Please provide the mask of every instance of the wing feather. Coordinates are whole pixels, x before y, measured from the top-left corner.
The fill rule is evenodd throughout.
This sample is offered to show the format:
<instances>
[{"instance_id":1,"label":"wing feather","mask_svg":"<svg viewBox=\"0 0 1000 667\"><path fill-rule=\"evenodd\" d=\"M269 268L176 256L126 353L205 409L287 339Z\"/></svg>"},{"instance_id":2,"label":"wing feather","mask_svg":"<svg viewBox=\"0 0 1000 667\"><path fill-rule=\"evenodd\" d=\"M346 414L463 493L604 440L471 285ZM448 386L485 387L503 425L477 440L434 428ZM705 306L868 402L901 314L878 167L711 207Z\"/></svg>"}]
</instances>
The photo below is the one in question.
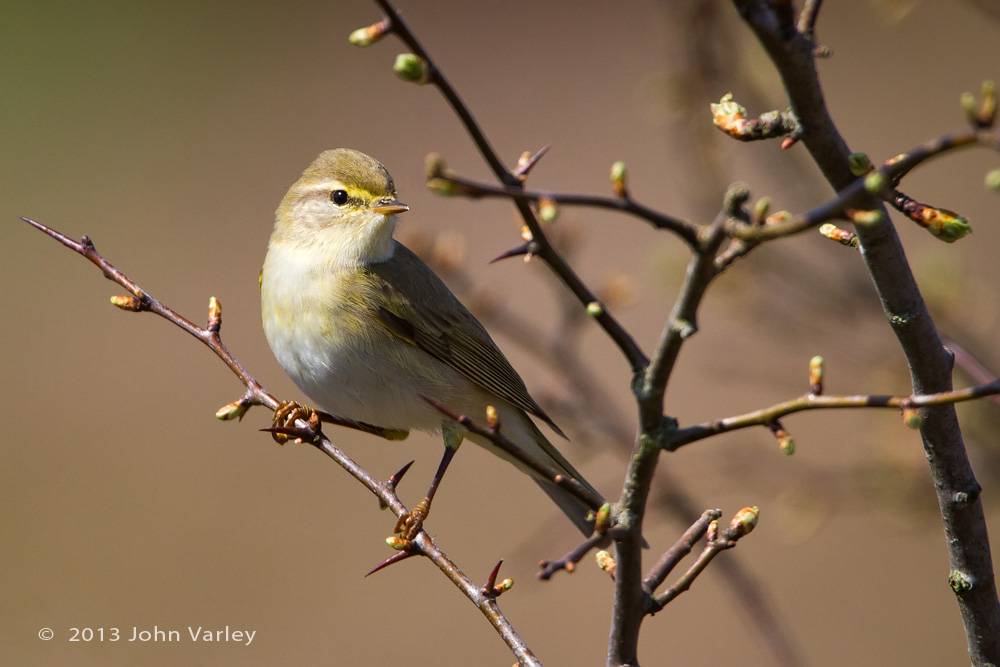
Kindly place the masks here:
<instances>
[{"instance_id":1,"label":"wing feather","mask_svg":"<svg viewBox=\"0 0 1000 667\"><path fill-rule=\"evenodd\" d=\"M458 371L477 385L543 420L562 436L561 431L529 394L523 381L491 338L485 329L424 262L403 245L396 242L394 255L387 261L365 267L382 293L382 303L376 314L388 330ZM422 305L419 311L412 305L417 297Z\"/></svg>"}]
</instances>

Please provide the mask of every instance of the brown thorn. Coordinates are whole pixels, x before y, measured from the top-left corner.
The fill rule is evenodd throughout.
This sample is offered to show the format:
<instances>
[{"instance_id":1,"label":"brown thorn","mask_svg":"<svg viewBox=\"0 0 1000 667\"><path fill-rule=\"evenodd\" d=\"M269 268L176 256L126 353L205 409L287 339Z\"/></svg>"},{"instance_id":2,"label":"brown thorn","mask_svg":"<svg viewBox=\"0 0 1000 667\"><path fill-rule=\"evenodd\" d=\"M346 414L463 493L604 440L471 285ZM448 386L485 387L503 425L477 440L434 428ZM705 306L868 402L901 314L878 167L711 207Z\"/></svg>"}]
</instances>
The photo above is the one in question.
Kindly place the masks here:
<instances>
[{"instance_id":1,"label":"brown thorn","mask_svg":"<svg viewBox=\"0 0 1000 667\"><path fill-rule=\"evenodd\" d=\"M43 224L23 216L19 216L21 220L27 223L66 246L78 251L83 251L84 246L93 247L92 243L89 243L89 237L84 237L88 243L78 242L63 234Z\"/></svg>"},{"instance_id":2,"label":"brown thorn","mask_svg":"<svg viewBox=\"0 0 1000 667\"><path fill-rule=\"evenodd\" d=\"M525 163L514 170L513 175L522 180L523 180L537 164L542 157L550 150L551 146L549 145L545 145L525 162Z\"/></svg>"},{"instance_id":3,"label":"brown thorn","mask_svg":"<svg viewBox=\"0 0 1000 667\"><path fill-rule=\"evenodd\" d=\"M522 245L502 253L496 257L489 261L490 264L513 257L532 254L532 247L535 242L529 242Z\"/></svg>"},{"instance_id":4,"label":"brown thorn","mask_svg":"<svg viewBox=\"0 0 1000 667\"><path fill-rule=\"evenodd\" d=\"M403 551L398 551L387 558L380 563L374 568L364 575L365 578L395 563L399 562L417 554L415 552L407 550L401 550Z\"/></svg>"},{"instance_id":5,"label":"brown thorn","mask_svg":"<svg viewBox=\"0 0 1000 667\"><path fill-rule=\"evenodd\" d=\"M258 431L288 436L294 438L296 443L307 442L313 443L320 435L318 432L309 428L275 426L274 427L262 428Z\"/></svg>"},{"instance_id":6,"label":"brown thorn","mask_svg":"<svg viewBox=\"0 0 1000 667\"><path fill-rule=\"evenodd\" d=\"M388 481L389 486L395 491L397 486L401 481L403 477L415 461L411 460L390 477Z\"/></svg>"},{"instance_id":7,"label":"brown thorn","mask_svg":"<svg viewBox=\"0 0 1000 667\"><path fill-rule=\"evenodd\" d=\"M480 590L481 594L487 597L493 598L496 597L496 582L500 568L504 559L500 559L492 570L485 585Z\"/></svg>"}]
</instances>

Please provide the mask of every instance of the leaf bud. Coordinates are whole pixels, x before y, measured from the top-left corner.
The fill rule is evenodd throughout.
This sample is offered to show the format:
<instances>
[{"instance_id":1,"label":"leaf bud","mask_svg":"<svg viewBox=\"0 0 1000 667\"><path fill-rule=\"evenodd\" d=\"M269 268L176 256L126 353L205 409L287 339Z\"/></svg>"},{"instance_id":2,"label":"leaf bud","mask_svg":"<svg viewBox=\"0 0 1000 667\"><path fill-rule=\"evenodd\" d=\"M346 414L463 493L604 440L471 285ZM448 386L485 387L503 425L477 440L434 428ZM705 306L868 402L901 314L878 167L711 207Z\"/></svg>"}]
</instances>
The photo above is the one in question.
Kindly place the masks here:
<instances>
[{"instance_id":1,"label":"leaf bud","mask_svg":"<svg viewBox=\"0 0 1000 667\"><path fill-rule=\"evenodd\" d=\"M415 54L409 53L406 53L397 55L393 68L394 73L402 80L422 85L429 81L430 70L426 60Z\"/></svg>"}]
</instances>

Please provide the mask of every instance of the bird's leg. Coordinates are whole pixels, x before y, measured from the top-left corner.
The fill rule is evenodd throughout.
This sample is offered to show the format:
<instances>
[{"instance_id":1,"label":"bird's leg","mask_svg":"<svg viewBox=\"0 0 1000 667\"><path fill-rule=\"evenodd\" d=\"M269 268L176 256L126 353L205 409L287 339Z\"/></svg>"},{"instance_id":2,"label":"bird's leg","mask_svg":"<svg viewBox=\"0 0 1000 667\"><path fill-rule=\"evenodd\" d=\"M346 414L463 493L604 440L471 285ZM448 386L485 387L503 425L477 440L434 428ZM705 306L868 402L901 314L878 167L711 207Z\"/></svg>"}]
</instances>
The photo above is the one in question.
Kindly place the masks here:
<instances>
[{"instance_id":1,"label":"bird's leg","mask_svg":"<svg viewBox=\"0 0 1000 667\"><path fill-rule=\"evenodd\" d=\"M394 532L407 541L413 540L422 529L422 525L428 514L431 503L446 470L462 442L464 437L463 430L453 422L442 422L442 433L445 446L445 450L438 468L432 480L426 496L413 510L401 516L397 522Z\"/></svg>"},{"instance_id":2,"label":"bird's leg","mask_svg":"<svg viewBox=\"0 0 1000 667\"><path fill-rule=\"evenodd\" d=\"M314 409L299 404L293 401L287 401L279 404L275 410L272 422L274 427L293 427L296 420L301 419L307 423L314 412ZM282 445L293 438L286 434L272 432L272 436L275 441Z\"/></svg>"}]
</instances>

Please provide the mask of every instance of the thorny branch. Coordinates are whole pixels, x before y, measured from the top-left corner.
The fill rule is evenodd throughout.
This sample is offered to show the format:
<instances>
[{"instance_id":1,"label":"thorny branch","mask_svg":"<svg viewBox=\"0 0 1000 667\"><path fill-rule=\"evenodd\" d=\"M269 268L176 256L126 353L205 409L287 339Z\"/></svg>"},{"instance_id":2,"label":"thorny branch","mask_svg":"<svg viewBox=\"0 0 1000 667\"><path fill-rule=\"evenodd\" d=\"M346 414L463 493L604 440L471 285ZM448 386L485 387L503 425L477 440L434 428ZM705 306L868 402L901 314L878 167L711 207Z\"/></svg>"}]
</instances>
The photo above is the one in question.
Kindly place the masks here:
<instances>
[{"instance_id":1,"label":"thorny branch","mask_svg":"<svg viewBox=\"0 0 1000 667\"><path fill-rule=\"evenodd\" d=\"M506 170L466 107L387 0L376 0L386 13L385 32L394 32L422 59L428 71L409 80L437 85L458 115L503 187L489 187L444 174L439 164L431 170L429 186L447 194L510 197L522 215L528 232L526 244L500 257L529 254L541 257L574 293L623 351L634 372L633 388L640 414L640 430L619 503L620 530L614 616L608 654L609 664L636 664L636 648L641 617L639 612L641 556L638 547L649 486L658 455L677 435L676 423L664 413L663 397L673 364L684 341L697 330L697 311L711 280L762 241L800 231L834 218L862 222L854 209L881 208L876 197L901 201L892 188L873 187L880 177L890 182L932 154L979 140L975 135L947 139L915 156L903 156L887 163L869 179L849 179L838 186L843 192L822 207L784 223L754 224L739 213L747 194L731 199L713 224L699 228L671 220L661 226L682 236L695 250L685 282L651 362L550 246L529 203L553 205L557 202L625 210L650 220L655 217L616 201L591 197L524 191L523 180L527 167L520 174ZM821 94L795 96L797 81L785 81L793 96L790 113L765 116L759 120L761 137L789 133L785 146L803 138L823 169L825 159L838 153L846 158L846 148L830 122L825 133L816 133L816 118L826 116ZM808 2L796 26L790 2L769 9L773 13L759 24L775 32L761 37L767 47L786 40L808 42L807 60L811 61L816 51L812 42L820 2ZM748 22L766 13L760 4L736 1ZM815 70L804 73L807 91L815 90ZM622 182L615 187L621 201L630 199ZM734 239L720 256L719 251L726 236ZM782 62L771 53L783 75ZM812 104L796 104L804 99Z\"/></svg>"},{"instance_id":2,"label":"thorny branch","mask_svg":"<svg viewBox=\"0 0 1000 667\"><path fill-rule=\"evenodd\" d=\"M789 414L810 410L860 408L893 408L900 410L907 408L919 409L924 407L951 404L992 396L1000 395L1000 378L987 383L970 388L923 395L899 396L878 395L824 396L809 394L762 409L742 415L720 419L689 427L678 429L668 443L666 448L672 451L696 441L719 434L754 426L766 426Z\"/></svg>"},{"instance_id":3,"label":"thorny branch","mask_svg":"<svg viewBox=\"0 0 1000 667\"><path fill-rule=\"evenodd\" d=\"M959 422L953 404L925 408L920 431L940 508L952 570L949 582L955 594L965 629L971 661L976 665L1000 664L1000 606L980 490L967 454ZM953 360L943 347L935 325L922 298L899 239L880 200L871 194L868 203L858 208L878 210L880 219L869 225L856 225L862 255L890 326L906 358L915 395L950 391ZM787 27L779 6L760 0L734 0L734 5L766 51L781 78L792 110L803 124L803 143L827 180L837 192L855 186L856 176L851 172L850 150L828 112L816 69L814 46L811 36ZM986 108L982 119L992 123L996 113L996 89L992 91L992 109ZM978 116L973 118L973 127L981 126Z\"/></svg>"},{"instance_id":4,"label":"thorny branch","mask_svg":"<svg viewBox=\"0 0 1000 667\"><path fill-rule=\"evenodd\" d=\"M375 0L387 16L380 29L397 35L427 66L422 83L432 83L445 97L502 186L486 186L450 176L448 180L468 196L507 196L513 200L531 236L522 251L541 258L587 309L623 353L635 375L633 387L640 413L640 429L619 504L620 524L599 537L617 542L618 556L614 610L608 657L610 665L636 664L637 638L643 615L654 612L686 588L716 554L731 546L750 529L737 527L736 520L717 537L702 524L712 519L707 512L643 579L640 574L642 521L658 454L712 435L754 425L776 425L779 417L802 410L854 407L890 407L927 410L922 433L937 486L953 565L951 584L958 598L974 662L997 661L1000 616L977 485L965 454L953 409L939 406L1000 393L1000 379L958 392L950 390L949 365L881 203L905 201L892 187L872 188L873 179L851 176L846 145L827 113L812 60L817 55L813 40L820 0L808 0L795 26L790 3L768 4L753 0L733 1L758 36L784 80L790 99L795 141L801 139L838 193L834 198L814 210L772 224L750 224L740 210L747 193L731 191L722 212L711 225L697 226L634 203L622 186L617 199L524 190L523 178L538 156L521 170L508 171L466 106L388 0ZM856 210L882 212L856 228L870 272L911 367L915 394L907 397L861 396L825 397L811 394L755 412L682 429L664 413L663 394L684 340L695 332L697 311L712 278L759 242L792 234L836 218L860 223ZM551 244L530 204L548 201L623 211L677 234L692 247L693 255L684 285L651 360ZM247 394L225 408L227 417L239 417L253 404L276 408L277 402L249 374L220 342L221 309L213 298L208 327L200 328L163 305L106 262L86 236L79 243L31 220L26 221L88 259L132 295L114 299L115 305L128 310L155 312L199 339L219 356L243 382ZM492 572L488 586L475 587L424 533L419 534L413 547L434 562L492 622L523 665L539 664L496 607ZM873 173L893 185L915 165L946 151L973 144L1000 145L996 135L979 126L968 132L943 137L882 165ZM300 423L301 435L343 466L398 516L406 511L394 491L396 479L384 483L369 475L320 433ZM711 534L705 550L684 576L663 594L651 594L705 529ZM599 542L597 535L560 561L566 568ZM384 429L330 416L334 423L386 436ZM747 242L718 253L726 237ZM466 428L482 428L465 418Z\"/></svg>"},{"instance_id":5,"label":"thorny branch","mask_svg":"<svg viewBox=\"0 0 1000 667\"><path fill-rule=\"evenodd\" d=\"M696 245L698 237L698 226L655 210L634 200L631 196L617 197L568 193L560 193L537 190L529 190L519 186L494 185L471 180L444 171L433 176L428 182L428 187L440 194L465 196L474 199L492 197L507 197L516 201L523 200L535 203L550 201L558 204L615 210L635 216L646 221L655 229L672 231L690 245Z\"/></svg>"},{"instance_id":6,"label":"thorny branch","mask_svg":"<svg viewBox=\"0 0 1000 667\"><path fill-rule=\"evenodd\" d=\"M495 427L481 425L467 415L457 413L442 404L428 398L423 399L444 415L454 420L470 432L487 438L499 448L530 467L536 472L569 492L595 512L604 504L604 500L593 493L577 480L559 473L557 469L540 461L529 454L515 443L504 436L500 423Z\"/></svg>"},{"instance_id":7,"label":"thorny branch","mask_svg":"<svg viewBox=\"0 0 1000 667\"><path fill-rule=\"evenodd\" d=\"M624 328L600 303L593 291L587 286L550 242L527 200L515 200L516 207L531 235L531 254L545 262L582 304L588 307L588 311L616 344L628 361L634 373L648 364L648 359L629 333ZM466 105L410 30L400 14L388 0L375 0L385 14L387 23L385 31L393 33L424 61L427 68L426 83L432 84L440 91L462 123L496 177L506 186L520 187L521 182L517 175L506 168Z\"/></svg>"},{"instance_id":8,"label":"thorny branch","mask_svg":"<svg viewBox=\"0 0 1000 667\"><path fill-rule=\"evenodd\" d=\"M21 219L95 264L108 279L122 286L132 295L131 300L118 300L114 303L125 310L153 312L195 337L219 356L240 379L248 391L246 396L230 406L234 412L229 413L231 418L242 415L251 405L262 405L273 410L278 406L278 401L259 385L222 343L220 335L221 323L221 309L215 299L211 301L208 327L200 328L147 293L100 255L89 238L85 236L78 242L45 225L26 218ZM431 560L442 572L486 617L507 644L522 666L541 666L539 662L498 607L495 594L484 590L470 580L424 531L412 542L412 549ZM333 460L377 497L381 505L390 509L398 518L408 511L395 493L396 477L384 482L370 474L320 432L309 430L309 425L299 420L296 425L303 440L309 442ZM337 418L337 424L377 434L381 433L381 428Z\"/></svg>"}]
</instances>

